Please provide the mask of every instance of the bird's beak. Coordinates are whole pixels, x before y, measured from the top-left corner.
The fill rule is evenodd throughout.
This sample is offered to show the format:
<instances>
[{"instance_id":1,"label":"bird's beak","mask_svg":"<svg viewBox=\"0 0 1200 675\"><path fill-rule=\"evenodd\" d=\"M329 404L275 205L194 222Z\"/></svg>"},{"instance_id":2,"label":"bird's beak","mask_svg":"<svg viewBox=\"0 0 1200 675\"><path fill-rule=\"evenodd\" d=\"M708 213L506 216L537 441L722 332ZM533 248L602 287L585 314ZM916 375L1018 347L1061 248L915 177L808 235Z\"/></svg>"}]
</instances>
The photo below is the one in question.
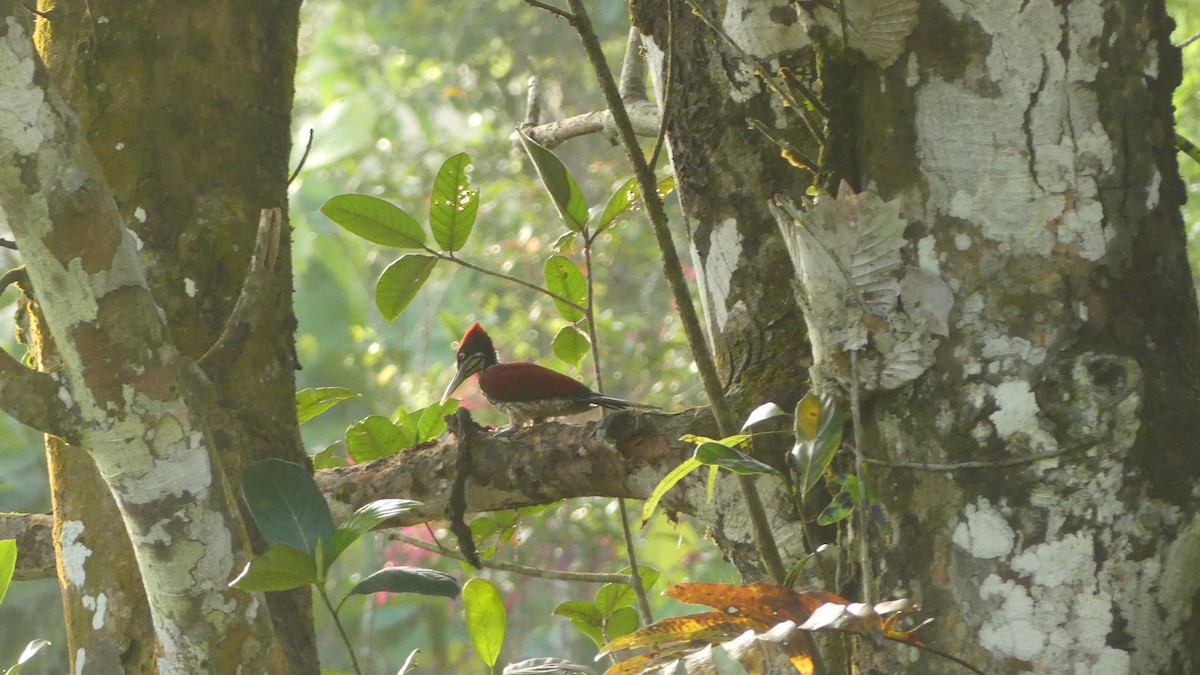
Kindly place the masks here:
<instances>
[{"instance_id":1,"label":"bird's beak","mask_svg":"<svg viewBox=\"0 0 1200 675\"><path fill-rule=\"evenodd\" d=\"M465 363L457 371L454 377L445 391L441 399L441 403L443 406L456 389L467 379L477 371Z\"/></svg>"}]
</instances>

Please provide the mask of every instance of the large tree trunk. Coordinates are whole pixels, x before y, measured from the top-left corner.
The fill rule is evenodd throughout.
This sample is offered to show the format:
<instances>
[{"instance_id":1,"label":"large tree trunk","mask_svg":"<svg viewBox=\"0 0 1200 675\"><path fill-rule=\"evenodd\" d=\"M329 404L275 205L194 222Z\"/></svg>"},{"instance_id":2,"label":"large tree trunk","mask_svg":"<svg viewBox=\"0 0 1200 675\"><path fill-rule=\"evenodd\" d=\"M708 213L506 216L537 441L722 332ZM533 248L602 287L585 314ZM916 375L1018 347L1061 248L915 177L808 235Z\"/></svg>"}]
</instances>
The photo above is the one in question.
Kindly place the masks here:
<instances>
[{"instance_id":1,"label":"large tree trunk","mask_svg":"<svg viewBox=\"0 0 1200 675\"><path fill-rule=\"evenodd\" d=\"M894 465L871 474L894 531L869 537L871 585L876 596L911 595L937 620L925 637L990 672L1189 672L1200 667L1200 618L1193 609L1200 597L1200 522L1195 518L1200 465L1194 459L1200 329L1178 209L1184 197L1174 157L1170 97L1180 75L1163 3L1136 0L1011 3L922 2L905 54L886 68L838 47L839 26L814 19L791 3L729 3L718 18L727 34L773 71L784 57L814 41L829 118L822 154L822 187L841 181L898 202L907 243L902 252L911 275L942 280L954 299L946 336L932 336L929 368L912 383L865 396L863 451ZM775 175L786 170L742 129L749 65L719 36L686 12L676 16L673 43L682 63L668 104L670 141L685 211L692 223L706 306L725 364L747 356L722 338L735 304L770 275L744 241L772 242L766 201L775 193L800 202L801 194ZM924 656L915 666L899 648L861 656L861 665L885 672L950 672L958 667ZM799 338L782 324L765 323L763 363L803 363ZM667 45L667 24L634 12L652 45ZM779 106L767 124L786 136L799 120ZM746 191L734 175L755 175L770 188ZM906 2L874 2L895 9ZM750 87L761 100L772 94Z\"/></svg>"},{"instance_id":2,"label":"large tree trunk","mask_svg":"<svg viewBox=\"0 0 1200 675\"><path fill-rule=\"evenodd\" d=\"M299 1L164 8L128 3L105 7L43 0L36 38L52 81L78 116L107 186L99 196L102 207L110 189L124 224L134 233L139 281L130 274L130 259L98 257L88 269L88 255L108 253L101 237L120 236L105 214L92 213L72 223L51 213L58 236L87 243L74 252L49 239L52 255L63 261L80 254L101 304L95 327L66 336L61 311L51 306L63 296L32 259L38 246L17 232L46 322L34 320L31 342L43 371L64 370L77 400L86 386L105 403L108 419L152 427L143 435L152 457L139 457L135 442L126 453L91 446L106 443L86 421L74 447L55 437L48 440L59 571L74 672L147 672L154 669L156 648L163 670L198 667L230 672L236 663L271 672L280 669L271 631L256 626L269 615L292 672L316 672L310 597L303 591L268 596L269 613L257 608L258 599L223 588L248 555L235 487L243 464L268 455L305 462L295 421L290 267L285 233L268 295L256 299L260 330L234 338L235 349L209 355L202 376L193 366L220 338L249 267L260 209L285 206ZM152 472L174 461L186 461L172 471L217 473L203 490L148 503ZM153 401L176 399L181 407L158 418L135 402L145 394ZM122 304L107 290L144 284L151 295ZM173 459L157 445L182 432L191 447ZM214 623L210 638L172 634L187 622ZM201 598L210 593L208 609L161 604L166 596ZM153 555L146 539L157 539L172 548L172 556ZM160 341L157 354L123 353L146 342ZM164 464L140 478L130 461ZM156 381L136 380L146 365L162 369ZM75 372L80 362L106 365ZM172 591L162 583L196 585ZM177 579L158 578L173 566ZM150 606L142 584L153 584ZM160 318L140 314L157 306ZM126 528L140 545L130 549ZM126 275L106 283L102 274Z\"/></svg>"}]
</instances>

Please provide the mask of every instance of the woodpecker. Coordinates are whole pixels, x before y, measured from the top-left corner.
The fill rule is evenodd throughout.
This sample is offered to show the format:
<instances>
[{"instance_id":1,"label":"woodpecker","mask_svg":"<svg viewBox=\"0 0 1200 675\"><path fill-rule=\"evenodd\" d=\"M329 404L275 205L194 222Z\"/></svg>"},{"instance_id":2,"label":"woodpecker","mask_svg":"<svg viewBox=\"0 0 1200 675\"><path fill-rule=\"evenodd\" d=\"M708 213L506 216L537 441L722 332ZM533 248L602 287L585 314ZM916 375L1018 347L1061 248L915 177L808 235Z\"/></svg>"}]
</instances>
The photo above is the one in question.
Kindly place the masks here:
<instances>
[{"instance_id":1,"label":"woodpecker","mask_svg":"<svg viewBox=\"0 0 1200 675\"><path fill-rule=\"evenodd\" d=\"M568 376L536 364L527 362L499 362L492 340L477 321L466 332L461 340L457 353L457 372L442 397L443 404L459 386L472 375L478 373L479 388L490 403L508 416L514 428L539 423L549 418L582 413L596 406L612 409L641 408L646 407L627 400L600 395L582 383Z\"/></svg>"}]
</instances>

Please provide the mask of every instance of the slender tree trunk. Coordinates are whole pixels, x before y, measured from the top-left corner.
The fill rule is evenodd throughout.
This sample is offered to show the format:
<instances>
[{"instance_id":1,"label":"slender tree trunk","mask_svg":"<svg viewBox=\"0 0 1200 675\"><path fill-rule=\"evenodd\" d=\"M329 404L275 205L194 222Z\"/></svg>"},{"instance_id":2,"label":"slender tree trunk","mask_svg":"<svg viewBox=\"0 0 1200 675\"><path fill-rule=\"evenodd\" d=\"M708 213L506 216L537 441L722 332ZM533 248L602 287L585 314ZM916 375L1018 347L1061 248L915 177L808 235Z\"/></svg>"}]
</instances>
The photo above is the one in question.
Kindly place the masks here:
<instances>
[{"instance_id":1,"label":"slender tree trunk","mask_svg":"<svg viewBox=\"0 0 1200 675\"><path fill-rule=\"evenodd\" d=\"M727 35L774 73L790 50L815 45L827 118L819 182L826 190L841 181L895 203L906 226L902 278L943 284L952 305L922 374L907 385L864 395L865 434L856 441L868 456L891 463L869 472L893 532L868 536L873 596L912 596L935 621L924 637L990 672L1190 672L1200 667L1200 616L1193 610L1200 597L1200 522L1195 518L1200 467L1194 460L1200 328L1178 208L1185 198L1175 162L1170 97L1181 68L1162 1L1124 0L966 4L948 1L911 3L917 22L898 61L882 66L840 46L840 27L819 21L792 3L728 3L716 18ZM740 352L719 335L729 327L732 305L712 299L745 297L762 287L770 271L745 243L772 241L765 215L773 193L802 201L776 174L790 171L743 132L741 104L771 97L750 78L748 61L686 11L673 26L679 79L668 102L671 149L700 267L707 312L724 362L805 363L802 341L783 324L765 323L760 354ZM858 665L870 672L958 672L956 666L897 647L861 654ZM669 35L661 16L634 12L649 42L665 50ZM778 106L766 125L787 137L799 119ZM929 324L941 321L911 300L897 309ZM749 175L771 188L752 192L736 178ZM848 14L865 3L846 0Z\"/></svg>"}]
</instances>

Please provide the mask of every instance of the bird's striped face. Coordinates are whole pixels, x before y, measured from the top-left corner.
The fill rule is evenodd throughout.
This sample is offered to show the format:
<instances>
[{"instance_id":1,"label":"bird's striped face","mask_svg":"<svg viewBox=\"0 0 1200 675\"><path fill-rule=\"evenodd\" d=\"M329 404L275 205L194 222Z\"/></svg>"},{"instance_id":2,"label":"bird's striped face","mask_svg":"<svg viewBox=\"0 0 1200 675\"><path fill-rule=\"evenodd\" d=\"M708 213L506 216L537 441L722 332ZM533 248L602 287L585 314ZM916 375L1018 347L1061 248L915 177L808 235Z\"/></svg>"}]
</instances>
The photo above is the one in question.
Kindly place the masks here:
<instances>
[{"instance_id":1,"label":"bird's striped face","mask_svg":"<svg viewBox=\"0 0 1200 675\"><path fill-rule=\"evenodd\" d=\"M457 372L445 392L441 400L443 405L458 387L472 375L481 372L486 368L495 365L498 361L494 347L490 337L482 328L479 323L474 323L463 336L456 356L457 362Z\"/></svg>"}]
</instances>

